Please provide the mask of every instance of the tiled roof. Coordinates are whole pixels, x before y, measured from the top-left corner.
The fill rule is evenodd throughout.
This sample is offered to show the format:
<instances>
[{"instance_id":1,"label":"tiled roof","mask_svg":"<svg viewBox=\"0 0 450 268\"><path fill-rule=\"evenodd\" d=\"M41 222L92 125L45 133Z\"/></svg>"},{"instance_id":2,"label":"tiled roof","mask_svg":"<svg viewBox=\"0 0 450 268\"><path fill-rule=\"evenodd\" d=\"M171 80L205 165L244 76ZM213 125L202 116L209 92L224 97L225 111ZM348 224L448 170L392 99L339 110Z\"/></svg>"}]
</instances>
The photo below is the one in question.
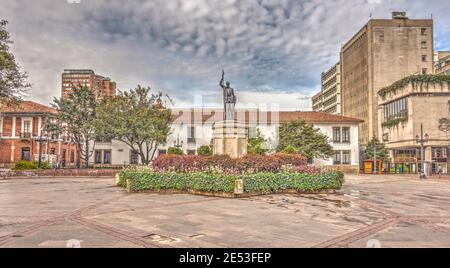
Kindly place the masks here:
<instances>
[{"instance_id":1,"label":"tiled roof","mask_svg":"<svg viewBox=\"0 0 450 268\"><path fill-rule=\"evenodd\" d=\"M354 118L335 115L326 113L318 112L283 111L275 112L259 111L254 109L252 110L238 110L235 115L238 121L242 121L248 124L267 124L292 121L297 120L302 120L308 123L349 123L358 124L365 121ZM223 109L208 109L204 110L198 109L185 109L183 110L173 110L173 121L176 123L187 123L191 124L198 123L212 123L223 120Z\"/></svg>"},{"instance_id":2,"label":"tiled roof","mask_svg":"<svg viewBox=\"0 0 450 268\"><path fill-rule=\"evenodd\" d=\"M307 112L303 112L295 111L293 112L280 112L280 121L283 122L296 120L300 119L305 121L307 123L362 123L365 121L350 117L336 115L327 113L319 112L313 112L311 111Z\"/></svg>"},{"instance_id":3,"label":"tiled roof","mask_svg":"<svg viewBox=\"0 0 450 268\"><path fill-rule=\"evenodd\" d=\"M56 109L31 101L20 101L19 103L15 105L7 103L1 103L0 106L0 112L5 113L56 113Z\"/></svg>"}]
</instances>

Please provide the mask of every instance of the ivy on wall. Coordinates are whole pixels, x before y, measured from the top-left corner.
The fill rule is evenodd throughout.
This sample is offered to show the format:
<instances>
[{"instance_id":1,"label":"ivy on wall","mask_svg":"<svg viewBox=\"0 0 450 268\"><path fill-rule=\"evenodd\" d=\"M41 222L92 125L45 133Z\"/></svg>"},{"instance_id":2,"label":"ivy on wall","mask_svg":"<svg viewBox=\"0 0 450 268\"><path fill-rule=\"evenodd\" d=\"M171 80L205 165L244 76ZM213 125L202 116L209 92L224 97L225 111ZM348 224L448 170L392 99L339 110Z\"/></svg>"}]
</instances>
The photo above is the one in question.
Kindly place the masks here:
<instances>
[{"instance_id":1,"label":"ivy on wall","mask_svg":"<svg viewBox=\"0 0 450 268\"><path fill-rule=\"evenodd\" d=\"M450 75L413 75L404 78L393 83L393 84L378 91L378 94L384 99L387 94L391 93L395 94L399 90L411 83L414 88L418 86L423 89L423 85L433 83L439 83L442 87L446 82L450 90Z\"/></svg>"},{"instance_id":2,"label":"ivy on wall","mask_svg":"<svg viewBox=\"0 0 450 268\"><path fill-rule=\"evenodd\" d=\"M400 123L404 123L404 122L408 121L408 117L401 117L397 118L393 118L386 121L387 122L382 123L382 127L391 128L392 128L400 124Z\"/></svg>"}]
</instances>

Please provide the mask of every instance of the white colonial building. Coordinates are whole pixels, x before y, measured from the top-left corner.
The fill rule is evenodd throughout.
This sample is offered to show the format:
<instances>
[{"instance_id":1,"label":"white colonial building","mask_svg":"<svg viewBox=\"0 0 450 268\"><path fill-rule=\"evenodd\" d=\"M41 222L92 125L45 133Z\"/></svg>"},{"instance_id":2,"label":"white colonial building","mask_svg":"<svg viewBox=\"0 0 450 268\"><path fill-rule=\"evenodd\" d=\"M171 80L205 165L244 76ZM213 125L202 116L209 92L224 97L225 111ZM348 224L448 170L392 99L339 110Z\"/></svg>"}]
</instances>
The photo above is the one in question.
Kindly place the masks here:
<instances>
[{"instance_id":1,"label":"white colonial building","mask_svg":"<svg viewBox=\"0 0 450 268\"><path fill-rule=\"evenodd\" d=\"M259 129L267 142L267 148L271 153L276 150L278 143L278 131L281 123L296 120L302 120L318 128L329 137L329 141L335 150L335 156L329 159L315 159L314 164L318 165L347 167L355 169L359 168L358 126L362 121L358 119L318 112L270 112L251 109L237 111L236 115L237 121L245 123L249 137L253 137ZM186 154L196 154L199 147L203 145L211 145L214 124L223 120L223 109L174 109L173 114L172 130L166 144L159 147L155 155L166 154L169 147L179 147ZM140 164L139 157L126 145L116 140L109 143L97 143L90 161L98 165L119 165Z\"/></svg>"}]
</instances>

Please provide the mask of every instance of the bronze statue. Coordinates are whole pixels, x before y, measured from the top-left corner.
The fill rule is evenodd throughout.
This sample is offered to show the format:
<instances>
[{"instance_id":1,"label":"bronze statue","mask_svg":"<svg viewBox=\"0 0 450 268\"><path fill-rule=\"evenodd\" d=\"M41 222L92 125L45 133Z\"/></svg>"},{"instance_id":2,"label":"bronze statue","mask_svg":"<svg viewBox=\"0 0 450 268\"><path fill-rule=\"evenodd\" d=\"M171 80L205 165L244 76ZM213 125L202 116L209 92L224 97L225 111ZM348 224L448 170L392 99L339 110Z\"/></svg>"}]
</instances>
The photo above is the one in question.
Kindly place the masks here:
<instances>
[{"instance_id":1,"label":"bronze statue","mask_svg":"<svg viewBox=\"0 0 450 268\"><path fill-rule=\"evenodd\" d=\"M222 71L222 78L220 82L220 86L221 86L223 90L224 100L224 108L225 114L224 119L227 120L234 120L235 118L235 107L237 100L236 96L234 92L234 89L230 87L230 82L227 81L225 85L224 82L225 73L223 69Z\"/></svg>"}]
</instances>

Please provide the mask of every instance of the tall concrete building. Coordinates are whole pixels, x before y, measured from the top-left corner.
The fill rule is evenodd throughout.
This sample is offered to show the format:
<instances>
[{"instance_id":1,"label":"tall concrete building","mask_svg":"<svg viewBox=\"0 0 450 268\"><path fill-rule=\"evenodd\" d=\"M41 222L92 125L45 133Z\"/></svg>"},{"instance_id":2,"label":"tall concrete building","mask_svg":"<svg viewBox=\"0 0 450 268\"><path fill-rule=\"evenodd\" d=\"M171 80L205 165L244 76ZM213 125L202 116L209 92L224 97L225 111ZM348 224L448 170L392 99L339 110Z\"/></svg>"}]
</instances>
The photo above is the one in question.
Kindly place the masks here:
<instances>
[{"instance_id":1,"label":"tall concrete building","mask_svg":"<svg viewBox=\"0 0 450 268\"><path fill-rule=\"evenodd\" d=\"M81 86L86 86L92 90L96 98L101 98L107 96L116 96L116 83L109 78L96 74L93 70L75 69L66 69L62 74L62 86L61 93L62 97L66 97L68 93L70 93L74 87Z\"/></svg>"},{"instance_id":2,"label":"tall concrete building","mask_svg":"<svg viewBox=\"0 0 450 268\"><path fill-rule=\"evenodd\" d=\"M341 85L340 66L339 62L332 67L328 70L322 73L321 78L321 91L313 96L312 100L313 104L313 111L319 111L332 114L341 115Z\"/></svg>"},{"instance_id":3,"label":"tall concrete building","mask_svg":"<svg viewBox=\"0 0 450 268\"><path fill-rule=\"evenodd\" d=\"M377 92L381 89L406 76L417 74L431 74L433 70L433 19L408 19L405 12L393 12L392 19L372 19L341 48L342 103L342 112L344 116L349 116L364 120L364 123L360 124L360 144L366 144L374 135L380 139L380 131L378 121L378 109Z\"/></svg>"},{"instance_id":4,"label":"tall concrete building","mask_svg":"<svg viewBox=\"0 0 450 268\"><path fill-rule=\"evenodd\" d=\"M322 91L317 92L312 98L312 107L313 111L320 112L324 111L323 110L323 106Z\"/></svg>"},{"instance_id":5,"label":"tall concrete building","mask_svg":"<svg viewBox=\"0 0 450 268\"><path fill-rule=\"evenodd\" d=\"M438 74L446 74L450 75L450 51L440 51L435 53L435 73Z\"/></svg>"}]
</instances>

